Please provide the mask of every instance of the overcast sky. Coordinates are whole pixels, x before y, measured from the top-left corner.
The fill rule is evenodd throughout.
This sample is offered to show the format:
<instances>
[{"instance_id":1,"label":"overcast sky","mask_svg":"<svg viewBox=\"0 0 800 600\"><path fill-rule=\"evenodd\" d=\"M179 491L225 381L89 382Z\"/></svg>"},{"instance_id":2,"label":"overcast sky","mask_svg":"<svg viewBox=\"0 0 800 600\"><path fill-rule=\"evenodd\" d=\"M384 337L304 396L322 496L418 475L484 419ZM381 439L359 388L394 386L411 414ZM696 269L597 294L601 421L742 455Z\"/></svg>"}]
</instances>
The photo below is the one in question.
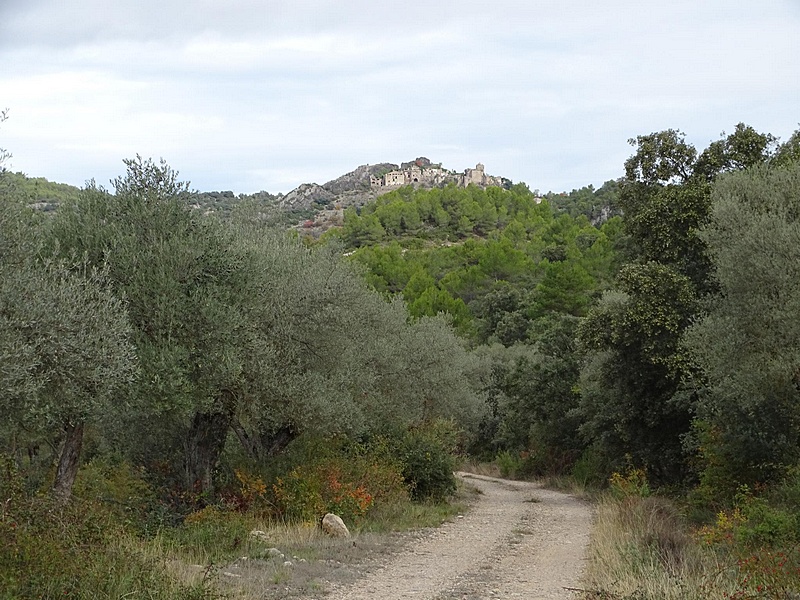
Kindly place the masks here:
<instances>
[{"instance_id":1,"label":"overcast sky","mask_svg":"<svg viewBox=\"0 0 800 600\"><path fill-rule=\"evenodd\" d=\"M195 189L286 192L305 182L323 183L363 164L406 161L422 155L459 172L481 161L489 174L504 176L543 192L568 190L620 177L623 162L631 153L628 138L670 128L681 129L699 149L742 122L786 140L800 124L800 0L494 0L490 2L388 0L0 0L0 108L9 108L9 119L0 126L0 145L13 153L10 169L80 186L93 177L101 185L124 172L123 157L164 157Z\"/></svg>"}]
</instances>

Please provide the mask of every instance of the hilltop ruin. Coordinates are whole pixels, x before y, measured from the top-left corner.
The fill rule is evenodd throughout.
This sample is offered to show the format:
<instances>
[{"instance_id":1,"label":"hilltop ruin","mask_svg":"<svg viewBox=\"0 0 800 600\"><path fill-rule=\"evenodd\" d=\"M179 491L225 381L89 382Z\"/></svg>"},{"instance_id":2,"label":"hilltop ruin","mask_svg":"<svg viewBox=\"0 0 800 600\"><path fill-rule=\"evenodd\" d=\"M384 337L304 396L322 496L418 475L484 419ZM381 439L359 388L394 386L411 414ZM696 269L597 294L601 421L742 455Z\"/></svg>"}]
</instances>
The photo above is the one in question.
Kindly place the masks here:
<instances>
[{"instance_id":1,"label":"hilltop ruin","mask_svg":"<svg viewBox=\"0 0 800 600\"><path fill-rule=\"evenodd\" d=\"M373 190L392 189L407 185L421 185L429 187L436 187L454 182L457 186L466 187L471 184L481 187L496 186L503 186L504 178L487 175L483 163L478 163L474 169L470 168L465 169L463 173L443 169L441 163L433 164L426 157L419 157L414 161L407 163L402 163L399 169L392 170L380 175L371 175L370 180L370 185Z\"/></svg>"}]
</instances>

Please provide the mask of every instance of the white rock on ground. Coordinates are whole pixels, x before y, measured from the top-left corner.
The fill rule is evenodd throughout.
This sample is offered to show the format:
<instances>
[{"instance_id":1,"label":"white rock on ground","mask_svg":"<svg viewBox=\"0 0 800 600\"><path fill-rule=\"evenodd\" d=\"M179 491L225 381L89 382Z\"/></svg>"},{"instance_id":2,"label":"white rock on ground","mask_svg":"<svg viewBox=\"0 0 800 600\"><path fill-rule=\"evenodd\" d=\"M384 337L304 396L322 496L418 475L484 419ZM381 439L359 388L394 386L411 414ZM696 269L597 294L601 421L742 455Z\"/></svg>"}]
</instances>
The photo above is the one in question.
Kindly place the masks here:
<instances>
[{"instance_id":1,"label":"white rock on ground","mask_svg":"<svg viewBox=\"0 0 800 600\"><path fill-rule=\"evenodd\" d=\"M328 513L322 518L321 527L324 532L334 537L349 537L350 533L346 525L340 517L332 513Z\"/></svg>"}]
</instances>

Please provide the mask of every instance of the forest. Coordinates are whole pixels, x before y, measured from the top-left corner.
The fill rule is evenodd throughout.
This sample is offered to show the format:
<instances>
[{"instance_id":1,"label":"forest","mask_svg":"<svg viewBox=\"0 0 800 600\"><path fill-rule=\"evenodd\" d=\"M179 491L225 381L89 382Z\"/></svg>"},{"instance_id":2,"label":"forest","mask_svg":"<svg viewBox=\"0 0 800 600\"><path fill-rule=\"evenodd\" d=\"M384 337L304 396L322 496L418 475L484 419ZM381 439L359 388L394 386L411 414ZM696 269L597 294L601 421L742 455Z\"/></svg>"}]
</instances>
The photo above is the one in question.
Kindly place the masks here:
<instances>
[{"instance_id":1,"label":"forest","mask_svg":"<svg viewBox=\"0 0 800 600\"><path fill-rule=\"evenodd\" d=\"M192 208L195 194L168 163L135 157L108 190L91 180L78 192L3 170L0 174L0 488L0 581L7 597L119 597L154 577L151 562L130 550L157 536L191 536L254 514L289 522L312 522L330 510L360 524L399 504L437 504L457 488L453 470L460 461L495 461L507 476L566 478L585 486L657 492L680 501L688 518L766 553L794 547L786 559L800 573L800 298L800 129L784 142L741 123L699 152L677 129L638 136L619 180L562 194L537 194L521 183L504 188L400 188L345 213L342 225L312 240L269 213L267 196L248 202L224 198L225 210L214 214ZM159 597L214 597L204 582L188 588L159 571ZM93 565L101 554L104 566L126 564L128 581L105 582Z\"/></svg>"}]
</instances>

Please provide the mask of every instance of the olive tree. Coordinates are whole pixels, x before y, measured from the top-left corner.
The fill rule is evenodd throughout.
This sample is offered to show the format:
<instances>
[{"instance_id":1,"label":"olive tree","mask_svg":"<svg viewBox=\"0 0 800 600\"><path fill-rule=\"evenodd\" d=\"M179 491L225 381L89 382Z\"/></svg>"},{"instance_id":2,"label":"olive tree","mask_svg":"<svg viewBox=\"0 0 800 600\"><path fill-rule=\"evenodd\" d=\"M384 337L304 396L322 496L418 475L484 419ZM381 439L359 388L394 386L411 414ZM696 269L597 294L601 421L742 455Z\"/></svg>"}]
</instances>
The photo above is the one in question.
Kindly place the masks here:
<instances>
[{"instance_id":1,"label":"olive tree","mask_svg":"<svg viewBox=\"0 0 800 600\"><path fill-rule=\"evenodd\" d=\"M98 420L104 412L111 411L136 374L136 363L131 338L132 331L123 302L114 294L102 265L92 266L80 258L68 260L49 257L38 239L42 227L26 209L4 198L0 219L0 405L15 429L32 430L43 436L63 438L53 488L61 500L69 498L79 464L85 425Z\"/></svg>"},{"instance_id":2,"label":"olive tree","mask_svg":"<svg viewBox=\"0 0 800 600\"><path fill-rule=\"evenodd\" d=\"M253 376L242 390L243 401L233 423L237 435L253 458L262 457L301 432L361 434L390 426L404 426L443 415L470 414L469 356L450 326L441 317L412 320L400 299L388 302L382 295L370 289L351 263L342 259L340 248L330 245L310 249L281 232L270 231L251 221L237 224L236 243L247 245L251 255L250 284L254 287L249 312L250 333L258 346L265 349L270 361L247 370Z\"/></svg>"},{"instance_id":3,"label":"olive tree","mask_svg":"<svg viewBox=\"0 0 800 600\"><path fill-rule=\"evenodd\" d=\"M177 181L177 174L163 161L159 164L139 158L127 161L127 175L114 181L116 195L94 185L87 186L77 201L65 204L54 218L50 228L51 243L63 254L84 255L90 265L108 264L108 277L117 295L124 296L133 330L132 338L142 373L128 406L107 416L109 426L138 444L137 452L152 455L146 444L155 444L160 435L182 434L181 453L186 482L206 491L211 489L211 472L228 427L227 417L234 409L235 399L230 391L241 374L245 354L251 350L240 342L239 334L243 326L243 311L239 308L237 287L242 285L246 270L240 266L243 258L231 249L230 237L217 221L194 214L185 201L188 185Z\"/></svg>"},{"instance_id":4,"label":"olive tree","mask_svg":"<svg viewBox=\"0 0 800 600\"><path fill-rule=\"evenodd\" d=\"M301 431L364 431L398 415L407 421L437 412L466 387L458 381L463 369L453 367L467 355L452 332L435 320L410 323L403 305L386 303L341 256L336 247L307 248L301 241L251 218L223 222L192 210L186 201L187 187L166 164L137 159L128 162L127 176L115 180L116 195L90 185L78 202L63 207L53 222L52 236L61 252L85 253L90 264L106 263L115 290L126 297L141 374L130 408L109 417L126 446L143 460L177 454L185 485L205 494L214 491L213 473L232 430L249 456L258 459L278 450Z\"/></svg>"},{"instance_id":5,"label":"olive tree","mask_svg":"<svg viewBox=\"0 0 800 600\"><path fill-rule=\"evenodd\" d=\"M721 292L708 301L706 314L687 331L686 344L705 376L698 416L710 429L711 439L706 440L719 456L723 468L737 482L752 482L780 472L781 467L800 459L800 327L797 316L800 312L800 164L796 162L785 168L758 167L722 178L715 187L710 222L700 235L707 245L715 266Z\"/></svg>"}]
</instances>

